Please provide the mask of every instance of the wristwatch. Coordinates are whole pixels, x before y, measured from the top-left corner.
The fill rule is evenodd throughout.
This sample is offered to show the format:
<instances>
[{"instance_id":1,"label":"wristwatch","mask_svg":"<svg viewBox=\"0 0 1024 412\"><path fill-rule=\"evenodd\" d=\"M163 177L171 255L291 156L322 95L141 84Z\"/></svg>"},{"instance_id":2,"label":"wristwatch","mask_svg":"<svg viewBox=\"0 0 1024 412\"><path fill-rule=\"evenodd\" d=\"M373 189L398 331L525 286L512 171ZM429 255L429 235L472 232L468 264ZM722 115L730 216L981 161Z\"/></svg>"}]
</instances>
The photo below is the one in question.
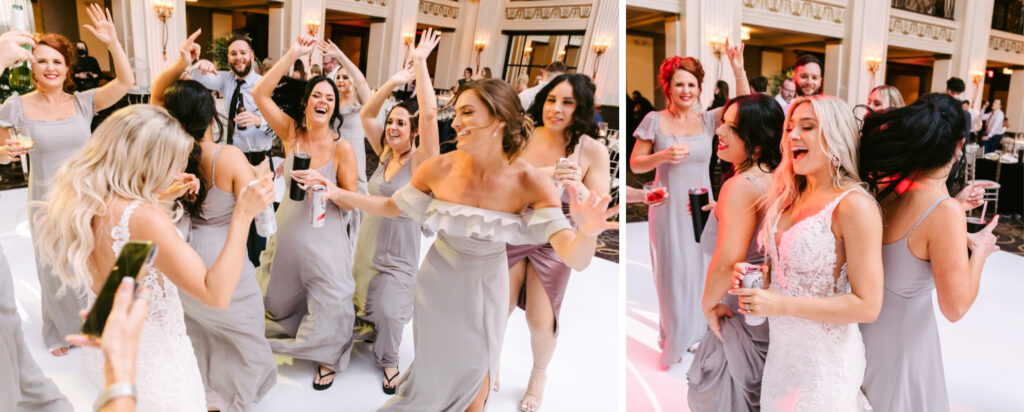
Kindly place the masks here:
<instances>
[{"instance_id":1,"label":"wristwatch","mask_svg":"<svg viewBox=\"0 0 1024 412\"><path fill-rule=\"evenodd\" d=\"M133 383L122 382L124 383L116 383L107 387L100 395L94 404L94 411L98 412L103 407L112 400L123 397L130 397L135 400L136 396L136 392Z\"/></svg>"}]
</instances>

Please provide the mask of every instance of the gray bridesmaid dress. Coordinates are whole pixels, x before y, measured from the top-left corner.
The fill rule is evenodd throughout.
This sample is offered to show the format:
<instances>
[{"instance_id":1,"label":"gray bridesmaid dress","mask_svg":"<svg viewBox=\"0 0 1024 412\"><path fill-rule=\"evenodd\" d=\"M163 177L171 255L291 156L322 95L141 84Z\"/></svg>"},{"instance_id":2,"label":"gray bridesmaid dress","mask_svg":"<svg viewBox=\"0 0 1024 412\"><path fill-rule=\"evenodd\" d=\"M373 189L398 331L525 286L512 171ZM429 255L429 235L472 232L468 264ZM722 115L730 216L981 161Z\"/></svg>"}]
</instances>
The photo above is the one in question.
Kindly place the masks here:
<instances>
[{"instance_id":1,"label":"gray bridesmaid dress","mask_svg":"<svg viewBox=\"0 0 1024 412\"><path fill-rule=\"evenodd\" d=\"M663 205L649 208L649 225L651 258L655 284L659 302L660 347L662 351L660 361L663 366L670 366L677 363L688 347L700 338L706 330L706 322L701 309L701 299L707 265L699 244L694 239L694 230L691 218L687 212L688 190L696 187L711 188L710 178L708 173L714 130L718 127L720 109L704 111L701 115L702 133L690 136L678 136L663 134L660 129L661 112L651 112L643 120L634 133L636 138L652 142L652 152L662 151L676 144L688 144L690 155L679 164L663 163L657 166L656 179L667 189L669 196Z\"/></svg>"},{"instance_id":2,"label":"gray bridesmaid dress","mask_svg":"<svg viewBox=\"0 0 1024 412\"><path fill-rule=\"evenodd\" d=\"M34 141L34 149L29 153L30 171L28 190L28 202L44 200L60 166L91 138L91 123L95 114L94 89L86 92L75 92L73 97L77 115L57 121L42 121L26 119L23 109L21 96L15 95L8 98L0 109L0 121L11 124L17 129L28 131ZM77 312L86 307L86 298L69 289L63 296L56 296L62 282L49 264L43 261L37 250L34 250L40 287L42 314L42 333L44 342L50 351L67 346L65 335L78 333L82 321ZM34 234L34 222L29 218L29 229ZM30 217L36 208L29 208Z\"/></svg>"},{"instance_id":3,"label":"gray bridesmaid dress","mask_svg":"<svg viewBox=\"0 0 1024 412\"><path fill-rule=\"evenodd\" d=\"M188 336L191 340L206 389L207 404L222 411L241 411L260 399L277 381L277 368L271 349L265 337L264 310L262 295L254 275L255 269L248 259L243 259L242 274L228 307L224 309L210 308L187 294L180 294ZM218 188L212 184L203 203L202 216L182 219L191 222L187 241L202 258L207 267L211 267L220 255L226 240L235 205L235 196ZM215 183L216 163L223 145L217 149L211 169L210 181Z\"/></svg>"},{"instance_id":4,"label":"gray bridesmaid dress","mask_svg":"<svg viewBox=\"0 0 1024 412\"><path fill-rule=\"evenodd\" d=\"M908 250L907 239L939 203L948 198L944 196L935 201L923 214L903 238L882 247L884 274L884 293L881 311L875 323L859 324L865 347L867 364L861 388L875 411L950 411L950 406L946 388L940 344L931 293L935 289L934 278L930 262L918 259Z\"/></svg>"},{"instance_id":5,"label":"gray bridesmaid dress","mask_svg":"<svg viewBox=\"0 0 1024 412\"><path fill-rule=\"evenodd\" d=\"M402 377L395 395L379 411L463 411L472 403L486 375L494 382L507 318L509 285L506 244L538 244L546 242L552 234L571 227L558 207L537 208L532 214L511 214L438 200L409 184L391 196L396 206L412 219L438 235L420 267L415 286L414 323L415 359Z\"/></svg>"},{"instance_id":6,"label":"gray bridesmaid dress","mask_svg":"<svg viewBox=\"0 0 1024 412\"><path fill-rule=\"evenodd\" d=\"M359 102L349 105L338 107L343 119L342 125L337 130L340 136L351 144L357 160L358 169L357 174L357 191L362 194L367 194L368 184L366 173L366 162L365 133L362 127L359 115L362 106ZM346 214L348 219L346 223L349 237L353 252L355 249L363 215L361 210L353 209Z\"/></svg>"},{"instance_id":7,"label":"gray bridesmaid dress","mask_svg":"<svg viewBox=\"0 0 1024 412\"><path fill-rule=\"evenodd\" d=\"M769 320L757 326L751 326L745 323L745 315L739 312L738 296L727 294L722 301L735 316L720 318L722 341L710 329L704 334L687 375L689 391L687 395L688 405L692 411L760 411L761 379L769 344ZM718 232L718 220L712 212L701 236L701 249L710 256L714 254ZM756 265L764 264L765 258L757 244L757 230L755 230L744 261ZM763 191L751 178L745 177L763 195Z\"/></svg>"},{"instance_id":8,"label":"gray bridesmaid dress","mask_svg":"<svg viewBox=\"0 0 1024 412\"><path fill-rule=\"evenodd\" d=\"M6 411L25 410L51 412L69 412L74 410L71 405L58 389L51 379L47 378L32 357L25 343L14 294L14 284L6 256L0 246L0 363L6 366L0 368L0 410Z\"/></svg>"},{"instance_id":9,"label":"gray bridesmaid dress","mask_svg":"<svg viewBox=\"0 0 1024 412\"><path fill-rule=\"evenodd\" d=\"M285 195L276 213L278 230L268 241L268 247L261 255L256 277L263 292L266 315L266 335L274 353L319 363L339 373L349 364L352 346L352 334L355 316L352 301L354 289L349 241L346 226L346 212L330 201L327 202L325 224L319 228L312 228L308 221L309 195L304 201L294 201ZM333 154L329 161L317 171L332 183L338 184ZM290 187L293 155L289 153L285 167L286 187Z\"/></svg>"},{"instance_id":10,"label":"gray bridesmaid dress","mask_svg":"<svg viewBox=\"0 0 1024 412\"><path fill-rule=\"evenodd\" d=\"M412 317L414 294L422 234L420 224L404 215L394 218L386 218L368 214L364 216L359 235L353 268L357 292L354 299L359 320L368 324L372 329L374 363L379 367L398 367L398 356L404 327ZM411 161L406 163L389 181L385 179L386 166L390 158L390 153L381 162L370 179L368 187L370 195L389 197L411 181Z\"/></svg>"}]
</instances>

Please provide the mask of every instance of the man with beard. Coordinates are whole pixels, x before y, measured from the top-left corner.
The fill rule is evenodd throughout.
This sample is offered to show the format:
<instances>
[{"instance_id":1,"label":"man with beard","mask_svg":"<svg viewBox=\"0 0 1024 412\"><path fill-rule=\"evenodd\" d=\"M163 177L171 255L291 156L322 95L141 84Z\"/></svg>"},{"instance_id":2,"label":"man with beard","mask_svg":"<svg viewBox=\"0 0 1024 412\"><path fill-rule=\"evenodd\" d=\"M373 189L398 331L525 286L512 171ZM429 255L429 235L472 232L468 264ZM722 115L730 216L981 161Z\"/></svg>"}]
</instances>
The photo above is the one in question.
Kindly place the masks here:
<instances>
[{"instance_id":1,"label":"man with beard","mask_svg":"<svg viewBox=\"0 0 1024 412\"><path fill-rule=\"evenodd\" d=\"M807 96L819 94L821 92L822 80L822 69L823 65L819 59L812 55L806 54L798 57L794 70L794 79L797 87L796 91L798 96Z\"/></svg>"},{"instance_id":2,"label":"man with beard","mask_svg":"<svg viewBox=\"0 0 1024 412\"><path fill-rule=\"evenodd\" d=\"M267 160L267 165L273 170L269 155L272 145L272 137L251 95L252 90L261 77L253 67L254 55L252 46L247 36L235 35L228 44L228 63L231 70L217 71L215 65L209 60L200 60L191 74L191 78L199 82L209 89L220 93L227 101L228 114L227 143L239 147L253 166L258 165ZM254 224L251 223L247 245L248 256L254 265L259 266L259 256L266 245L266 239L256 233Z\"/></svg>"}]
</instances>

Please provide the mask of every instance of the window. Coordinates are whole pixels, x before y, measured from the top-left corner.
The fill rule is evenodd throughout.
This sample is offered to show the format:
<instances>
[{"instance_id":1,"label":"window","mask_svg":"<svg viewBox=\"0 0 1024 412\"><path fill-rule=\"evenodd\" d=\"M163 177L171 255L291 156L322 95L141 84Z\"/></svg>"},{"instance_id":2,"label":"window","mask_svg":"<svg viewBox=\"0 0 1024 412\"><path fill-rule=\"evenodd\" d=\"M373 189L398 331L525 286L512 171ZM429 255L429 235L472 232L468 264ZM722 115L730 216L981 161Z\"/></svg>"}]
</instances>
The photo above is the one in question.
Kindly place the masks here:
<instances>
[{"instance_id":1,"label":"window","mask_svg":"<svg viewBox=\"0 0 1024 412\"><path fill-rule=\"evenodd\" d=\"M531 32L527 33L505 33L510 37L506 54L507 58L502 78L515 86L520 86L521 79L525 79L527 88L536 85L541 74L542 69L555 60L562 60L571 72L575 72L580 61L584 36L584 32Z\"/></svg>"}]
</instances>

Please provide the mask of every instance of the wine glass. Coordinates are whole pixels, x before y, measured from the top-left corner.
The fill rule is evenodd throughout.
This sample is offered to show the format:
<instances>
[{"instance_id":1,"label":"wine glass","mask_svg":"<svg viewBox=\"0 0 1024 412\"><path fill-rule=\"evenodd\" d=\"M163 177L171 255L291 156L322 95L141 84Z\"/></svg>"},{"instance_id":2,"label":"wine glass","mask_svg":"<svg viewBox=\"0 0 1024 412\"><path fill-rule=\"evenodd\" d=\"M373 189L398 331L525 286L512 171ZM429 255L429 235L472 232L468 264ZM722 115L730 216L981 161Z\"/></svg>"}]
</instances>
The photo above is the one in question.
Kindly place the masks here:
<instances>
[{"instance_id":1,"label":"wine glass","mask_svg":"<svg viewBox=\"0 0 1024 412\"><path fill-rule=\"evenodd\" d=\"M650 206L654 207L663 205L666 201L669 195L665 187L660 183L662 182L656 180L643 184L644 203Z\"/></svg>"}]
</instances>

